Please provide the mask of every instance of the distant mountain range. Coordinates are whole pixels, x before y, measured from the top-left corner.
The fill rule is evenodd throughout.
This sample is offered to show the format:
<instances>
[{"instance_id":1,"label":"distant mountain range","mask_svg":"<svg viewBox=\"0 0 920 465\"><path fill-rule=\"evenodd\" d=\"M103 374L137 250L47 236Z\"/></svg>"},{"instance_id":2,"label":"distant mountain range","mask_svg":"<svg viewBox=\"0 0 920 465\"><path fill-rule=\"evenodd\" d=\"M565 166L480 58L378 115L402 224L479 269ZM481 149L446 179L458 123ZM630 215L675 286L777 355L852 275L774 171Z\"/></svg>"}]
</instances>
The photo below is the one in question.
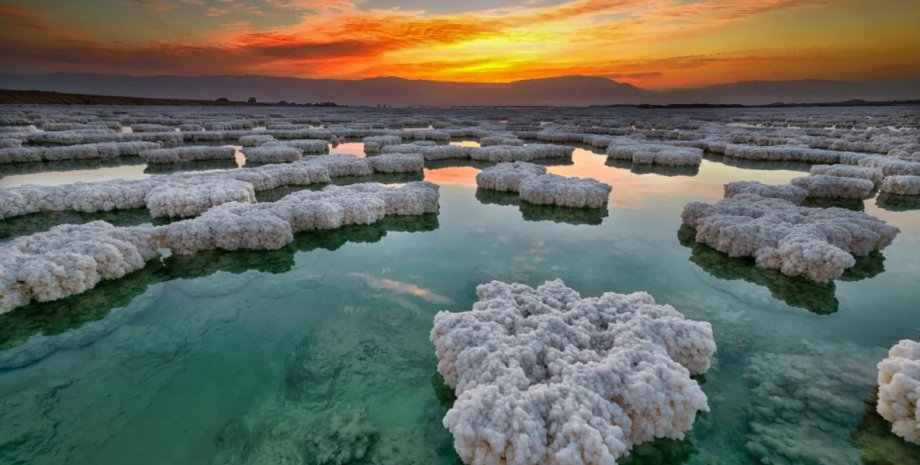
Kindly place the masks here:
<instances>
[{"instance_id":1,"label":"distant mountain range","mask_svg":"<svg viewBox=\"0 0 920 465\"><path fill-rule=\"evenodd\" d=\"M654 91L600 77L572 76L517 81L506 83L471 83L416 80L388 77L355 80L311 79L247 75L179 76L162 75L137 77L122 75L87 74L42 74L38 75L0 74L0 89L53 91L70 93L154 98L211 100L222 98L239 101L254 97L261 102L333 102L346 105L429 106L573 106L651 104L730 104L761 105L775 103L802 103L837 102L855 99L881 101L920 99L920 80L853 82L817 80L777 81L750 81L670 91Z\"/></svg>"}]
</instances>

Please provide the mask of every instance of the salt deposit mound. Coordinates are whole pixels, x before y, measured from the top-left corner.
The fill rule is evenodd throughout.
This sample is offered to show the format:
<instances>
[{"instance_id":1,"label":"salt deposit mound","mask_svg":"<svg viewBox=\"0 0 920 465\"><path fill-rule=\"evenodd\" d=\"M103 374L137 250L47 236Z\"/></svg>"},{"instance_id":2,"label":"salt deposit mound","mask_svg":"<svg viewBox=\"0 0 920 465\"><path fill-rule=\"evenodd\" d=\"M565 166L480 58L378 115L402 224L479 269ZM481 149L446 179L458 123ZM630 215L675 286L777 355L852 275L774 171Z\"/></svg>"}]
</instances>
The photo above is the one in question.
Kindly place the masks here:
<instances>
[{"instance_id":1,"label":"salt deposit mound","mask_svg":"<svg viewBox=\"0 0 920 465\"><path fill-rule=\"evenodd\" d=\"M0 164L11 163L74 160L101 159L113 159L121 156L138 155L141 151L159 148L161 144L154 142L132 141L134 142L106 142L64 146L50 147L20 147L0 148Z\"/></svg>"},{"instance_id":2,"label":"salt deposit mound","mask_svg":"<svg viewBox=\"0 0 920 465\"><path fill-rule=\"evenodd\" d=\"M495 162L530 161L536 159L555 158L570 158L575 148L549 144L531 144L524 146L514 146L498 145L472 148L469 153L470 159L477 160Z\"/></svg>"},{"instance_id":3,"label":"salt deposit mound","mask_svg":"<svg viewBox=\"0 0 920 465\"><path fill-rule=\"evenodd\" d=\"M852 177L844 177L820 175L809 175L811 176L798 177L791 180L790 183L795 186L805 189L808 193L808 197L819 198L860 199L866 199L872 197L872 191L875 185L871 180Z\"/></svg>"},{"instance_id":4,"label":"salt deposit mound","mask_svg":"<svg viewBox=\"0 0 920 465\"><path fill-rule=\"evenodd\" d=\"M100 220L80 225L64 225L53 227L48 231L18 238L0 246L0 314L33 301L49 301L59 299L91 289L101 280L119 278L146 265L146 261L157 256L155 230L151 228L135 227L119 228Z\"/></svg>"},{"instance_id":5,"label":"salt deposit mound","mask_svg":"<svg viewBox=\"0 0 920 465\"><path fill-rule=\"evenodd\" d=\"M424 146L415 144L398 144L385 146L381 148L380 153L386 154L389 153L418 153L422 154L425 160L463 159L470 158L470 153L473 147L469 147L449 145L438 145Z\"/></svg>"},{"instance_id":6,"label":"salt deposit mound","mask_svg":"<svg viewBox=\"0 0 920 465\"><path fill-rule=\"evenodd\" d=\"M607 204L609 195L612 189L610 185L588 178L565 177L553 174L541 174L543 175L525 177L520 181L519 194L522 200L539 205L554 205L579 208L600 208Z\"/></svg>"},{"instance_id":7,"label":"salt deposit mound","mask_svg":"<svg viewBox=\"0 0 920 465\"><path fill-rule=\"evenodd\" d=\"M263 145L255 147L248 147L243 149L243 154L245 155L247 163L287 163L301 160L303 155L302 151L292 146L282 145Z\"/></svg>"},{"instance_id":8,"label":"salt deposit mound","mask_svg":"<svg viewBox=\"0 0 920 465\"><path fill-rule=\"evenodd\" d=\"M759 195L763 197L779 198L793 203L797 205L802 203L808 195L808 191L802 188L791 185L768 185L755 181L736 181L724 185L724 197L729 198L737 195L746 193Z\"/></svg>"},{"instance_id":9,"label":"salt deposit mound","mask_svg":"<svg viewBox=\"0 0 920 465\"><path fill-rule=\"evenodd\" d=\"M920 342L904 339L890 349L889 356L878 364L878 395L877 412L886 420L892 423L892 432L910 442L920 445Z\"/></svg>"},{"instance_id":10,"label":"salt deposit mound","mask_svg":"<svg viewBox=\"0 0 920 465\"><path fill-rule=\"evenodd\" d=\"M608 158L618 160L628 160L635 164L650 164L670 166L700 166L704 152L698 148L636 142L617 139L610 143L606 151Z\"/></svg>"},{"instance_id":11,"label":"salt deposit mound","mask_svg":"<svg viewBox=\"0 0 920 465\"><path fill-rule=\"evenodd\" d=\"M885 178L880 188L880 192L884 194L895 195L915 196L920 195L920 175L916 176L908 175L894 175Z\"/></svg>"},{"instance_id":12,"label":"salt deposit mound","mask_svg":"<svg viewBox=\"0 0 920 465\"><path fill-rule=\"evenodd\" d=\"M421 154L413 153L389 153L370 157L367 157L366 160L375 172L386 173L394 173L417 172L424 170L424 159Z\"/></svg>"},{"instance_id":13,"label":"salt deposit mound","mask_svg":"<svg viewBox=\"0 0 920 465\"><path fill-rule=\"evenodd\" d=\"M245 201L255 202L251 184L224 179L205 180L221 184L209 185L199 178L196 183L175 185L158 185L150 192L167 200L153 199L157 213L180 216L202 213L198 217L161 226L116 227L103 221L53 227L48 231L21 237L0 245L0 314L34 300L45 301L56 300L92 289L100 280L119 278L142 267L165 248L181 256L207 250L278 249L293 241L293 234L303 231L338 228L345 225L374 223L389 215L420 215L439 211L439 190L437 185L425 182L414 182L395 187L372 183L343 186L328 186L321 191L304 190L287 195L277 202L261 203L242 203L231 198L238 194L246 197ZM195 202L184 204L167 198L180 191L194 191L196 195L182 197L181 201L214 199L210 205Z\"/></svg>"},{"instance_id":14,"label":"salt deposit mound","mask_svg":"<svg viewBox=\"0 0 920 465\"><path fill-rule=\"evenodd\" d=\"M179 147L148 150L140 151L139 156L148 163L178 163L190 161L211 160L234 160L236 151L233 147L219 146L183 146Z\"/></svg>"},{"instance_id":15,"label":"salt deposit mound","mask_svg":"<svg viewBox=\"0 0 920 465\"><path fill-rule=\"evenodd\" d=\"M218 205L230 202L252 203L256 202L255 192L252 184L232 179L212 178L190 178L159 183L145 195L145 205L153 217L189 217L198 215Z\"/></svg>"},{"instance_id":16,"label":"salt deposit mound","mask_svg":"<svg viewBox=\"0 0 920 465\"><path fill-rule=\"evenodd\" d=\"M303 154L308 154L312 155L329 153L329 141L318 139L290 139L292 140L274 141L265 143L264 146L286 145L294 147L302 151Z\"/></svg>"},{"instance_id":17,"label":"salt deposit mound","mask_svg":"<svg viewBox=\"0 0 920 465\"><path fill-rule=\"evenodd\" d=\"M801 207L784 199L764 197L756 194L744 193L722 200L712 205L696 202L686 205L682 214L683 224L697 230L695 239L733 257L754 257L758 266L779 271L788 276L800 276L820 282L841 276L844 270L855 265L855 256L864 256L888 246L900 230L882 220L863 213L837 208L817 208Z\"/></svg>"},{"instance_id":18,"label":"salt deposit mound","mask_svg":"<svg viewBox=\"0 0 920 465\"><path fill-rule=\"evenodd\" d=\"M365 137L363 141L365 153L370 154L380 152L383 146L401 144L402 140L400 136L389 135L387 136L377 136Z\"/></svg>"},{"instance_id":19,"label":"salt deposit mound","mask_svg":"<svg viewBox=\"0 0 920 465\"><path fill-rule=\"evenodd\" d=\"M501 464L518 465L612 465L636 445L658 438L682 438L693 424L697 411L708 411L707 397L689 376L706 372L716 348L709 323L687 320L670 305L658 305L650 295L642 292L627 294L606 293L597 298L583 298L558 279L533 289L527 285L493 282L477 286L478 301L468 313L438 312L431 335L439 361L438 370L449 387L456 389L457 399L442 421L454 437L456 450L465 463L473 465Z\"/></svg>"},{"instance_id":20,"label":"salt deposit mound","mask_svg":"<svg viewBox=\"0 0 920 465\"><path fill-rule=\"evenodd\" d=\"M518 192L520 183L523 179L531 176L541 175L546 173L546 167L526 162L514 162L512 163L501 163L484 169L476 175L477 186L484 189L509 192Z\"/></svg>"},{"instance_id":21,"label":"salt deposit mound","mask_svg":"<svg viewBox=\"0 0 920 465\"><path fill-rule=\"evenodd\" d=\"M868 179L878 186L881 182L885 175L881 169L877 168L847 165L813 165L810 169L810 175L819 175Z\"/></svg>"}]
</instances>

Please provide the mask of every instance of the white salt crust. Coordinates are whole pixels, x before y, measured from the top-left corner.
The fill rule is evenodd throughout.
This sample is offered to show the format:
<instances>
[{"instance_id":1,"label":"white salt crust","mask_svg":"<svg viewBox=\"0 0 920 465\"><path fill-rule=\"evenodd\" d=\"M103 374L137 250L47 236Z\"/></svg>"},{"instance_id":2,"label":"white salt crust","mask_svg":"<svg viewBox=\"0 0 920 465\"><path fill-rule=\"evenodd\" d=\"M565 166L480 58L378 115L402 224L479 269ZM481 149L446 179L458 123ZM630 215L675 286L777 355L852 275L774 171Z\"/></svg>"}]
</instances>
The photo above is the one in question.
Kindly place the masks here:
<instances>
[{"instance_id":1,"label":"white salt crust","mask_svg":"<svg viewBox=\"0 0 920 465\"><path fill-rule=\"evenodd\" d=\"M902 195L913 196L920 195L920 175L893 175L885 178L882 183L880 189L880 193L895 195Z\"/></svg>"},{"instance_id":2,"label":"white salt crust","mask_svg":"<svg viewBox=\"0 0 920 465\"><path fill-rule=\"evenodd\" d=\"M724 197L729 198L743 193L756 194L765 197L778 198L783 199L798 205L802 203L808 196L808 191L802 188L792 185L768 185L755 181L735 181L724 185Z\"/></svg>"},{"instance_id":3,"label":"white salt crust","mask_svg":"<svg viewBox=\"0 0 920 465\"><path fill-rule=\"evenodd\" d=\"M892 424L892 432L909 442L920 445L920 342L904 339L890 349L888 358L878 363L878 391L877 412L886 420Z\"/></svg>"},{"instance_id":4,"label":"white salt crust","mask_svg":"<svg viewBox=\"0 0 920 465\"><path fill-rule=\"evenodd\" d=\"M575 148L549 144L530 144L525 146L509 146L499 145L484 147L476 147L471 149L469 153L470 158L474 160L497 162L530 161L535 159L558 158L570 158Z\"/></svg>"},{"instance_id":5,"label":"white salt crust","mask_svg":"<svg viewBox=\"0 0 920 465\"><path fill-rule=\"evenodd\" d=\"M56 300L91 289L101 280L118 278L144 267L147 261L158 256L163 248L184 256L205 250L276 249L292 242L294 233L318 229L330 229L352 224L371 224L388 215L417 215L437 212L439 208L439 186L430 183L416 182L394 187L371 183L327 187L321 191L298 191L272 203L240 203L231 197L239 195L247 202L255 202L251 184L223 179L211 179L220 185L195 183L178 186L159 185L151 192L155 208L159 208L160 201L174 193L172 187L195 193L194 200L201 202L211 199L210 206L201 204L183 204L201 211L198 217L161 226L118 227L99 221L78 225L56 226L47 231L15 239L0 246L0 314L34 301ZM164 200L163 209L175 209L179 202ZM173 210L168 213L182 216L191 212Z\"/></svg>"},{"instance_id":6,"label":"white salt crust","mask_svg":"<svg viewBox=\"0 0 920 465\"><path fill-rule=\"evenodd\" d=\"M637 142L627 139L616 139L608 146L606 151L608 158L618 160L626 160L636 164L649 164L669 166L700 166L704 152L699 148Z\"/></svg>"},{"instance_id":7,"label":"white salt crust","mask_svg":"<svg viewBox=\"0 0 920 465\"><path fill-rule=\"evenodd\" d=\"M301 160L303 155L302 151L292 146L282 145L262 145L255 147L247 147L242 149L243 154L245 155L247 163L259 163L263 164L274 163L288 163Z\"/></svg>"},{"instance_id":8,"label":"white salt crust","mask_svg":"<svg viewBox=\"0 0 920 465\"><path fill-rule=\"evenodd\" d=\"M557 279L536 288L494 281L477 287L478 300L470 311L460 313L438 312L431 335L439 361L438 370L448 386L456 390L457 399L442 421L455 438L454 447L464 462L473 465L612 465L636 445L658 438L683 438L699 411L708 411L707 398L691 375L707 372L715 347L710 323L687 320L670 305L658 305L648 293L619 294L607 292L599 297L584 298Z\"/></svg>"},{"instance_id":9,"label":"white salt crust","mask_svg":"<svg viewBox=\"0 0 920 465\"><path fill-rule=\"evenodd\" d=\"M212 160L234 160L236 151L234 147L218 146L180 146L182 147L166 148L140 151L139 156L148 163L179 163L189 161Z\"/></svg>"},{"instance_id":10,"label":"white salt crust","mask_svg":"<svg viewBox=\"0 0 920 465\"><path fill-rule=\"evenodd\" d=\"M612 189L610 185L588 178L565 177L553 174L543 174L536 176L531 176L521 179L518 192L521 199L531 203L542 205L554 205L578 208L599 208L607 205L609 195Z\"/></svg>"},{"instance_id":11,"label":"white salt crust","mask_svg":"<svg viewBox=\"0 0 920 465\"><path fill-rule=\"evenodd\" d=\"M816 208L802 207L783 199L763 197L757 194L743 193L722 200L713 205L695 202L686 205L682 214L682 223L696 230L696 241L706 244L733 257L754 257L758 266L779 271L787 276L800 276L814 281L823 282L841 276L844 270L855 265L855 256L864 256L888 246L901 230L865 213L836 208Z\"/></svg>"},{"instance_id":12,"label":"white salt crust","mask_svg":"<svg viewBox=\"0 0 920 465\"><path fill-rule=\"evenodd\" d=\"M477 174L476 181L479 188L499 191L512 192L518 192L521 181L526 177L541 175L546 173L546 167L526 162L515 162L511 163L500 163L494 166L485 168Z\"/></svg>"},{"instance_id":13,"label":"white salt crust","mask_svg":"<svg viewBox=\"0 0 920 465\"><path fill-rule=\"evenodd\" d=\"M844 177L820 175L812 175L808 176L793 178L789 183L808 192L808 197L819 198L860 199L864 199L872 197L872 191L875 185L871 180L852 177Z\"/></svg>"}]
</instances>

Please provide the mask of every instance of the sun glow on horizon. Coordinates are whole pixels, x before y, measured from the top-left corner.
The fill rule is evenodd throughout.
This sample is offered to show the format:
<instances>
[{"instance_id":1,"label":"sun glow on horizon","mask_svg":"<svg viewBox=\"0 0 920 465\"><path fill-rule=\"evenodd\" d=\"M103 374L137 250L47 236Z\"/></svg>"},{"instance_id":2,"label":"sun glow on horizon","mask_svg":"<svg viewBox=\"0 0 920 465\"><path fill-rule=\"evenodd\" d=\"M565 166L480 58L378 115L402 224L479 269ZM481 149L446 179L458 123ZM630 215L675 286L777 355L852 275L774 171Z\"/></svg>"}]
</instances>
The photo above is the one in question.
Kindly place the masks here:
<instances>
[{"instance_id":1,"label":"sun glow on horizon","mask_svg":"<svg viewBox=\"0 0 920 465\"><path fill-rule=\"evenodd\" d=\"M3 72L92 72L142 75L157 74L241 74L352 79L383 76L469 82L501 82L566 75L600 76L652 89L689 87L746 80L829 79L853 80L918 78L920 74L916 51L920 46L920 2L837 0L802 1L788 0L639 1L635 0L505 1L483 10L453 11L455 4L432 0L427 11L405 10L374 0L102 0L89 5L49 0L13 0L0 5Z\"/></svg>"}]
</instances>

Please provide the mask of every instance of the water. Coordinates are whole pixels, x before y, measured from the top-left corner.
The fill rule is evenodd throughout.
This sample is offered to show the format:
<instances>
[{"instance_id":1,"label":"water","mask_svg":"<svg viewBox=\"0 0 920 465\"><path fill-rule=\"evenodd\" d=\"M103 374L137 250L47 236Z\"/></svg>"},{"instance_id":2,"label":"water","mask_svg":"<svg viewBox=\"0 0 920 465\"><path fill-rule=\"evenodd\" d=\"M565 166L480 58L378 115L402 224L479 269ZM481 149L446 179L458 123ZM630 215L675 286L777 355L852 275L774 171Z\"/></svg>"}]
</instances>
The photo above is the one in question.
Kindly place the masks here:
<instances>
[{"instance_id":1,"label":"water","mask_svg":"<svg viewBox=\"0 0 920 465\"><path fill-rule=\"evenodd\" d=\"M550 167L551 173L594 177L614 185L609 210L576 212L521 204L515 197L476 191L472 164L426 168L425 178L441 185L441 213L417 218L390 218L376 225L300 235L292 245L274 252L213 252L190 257L170 257L122 279L65 300L22 308L0 317L0 464L65 464L457 464L450 435L440 424L450 400L436 376L436 360L428 337L433 316L438 310L466 311L475 300L475 285L494 279L535 284L558 277L584 295L644 290L692 318L711 321L719 348L713 367L701 380L712 411L701 415L685 441L660 441L638 448L625 463L743 464L748 463L860 463L916 463L920 453L891 436L876 415L867 415L865 402L873 395L875 365L900 338L920 336L920 210L880 208L873 199L856 206L903 229L892 246L863 260L841 280L825 285L808 283L756 268L749 260L733 259L695 243L680 228L680 212L686 202L720 200L724 182L746 178L780 184L803 174L797 166L730 166L708 159L694 172L637 173L627 167L606 165L602 155L578 149L571 165ZM74 220L71 216L35 215L4 230L7 237ZM102 218L127 225L151 222L144 211L110 213Z\"/></svg>"}]
</instances>

